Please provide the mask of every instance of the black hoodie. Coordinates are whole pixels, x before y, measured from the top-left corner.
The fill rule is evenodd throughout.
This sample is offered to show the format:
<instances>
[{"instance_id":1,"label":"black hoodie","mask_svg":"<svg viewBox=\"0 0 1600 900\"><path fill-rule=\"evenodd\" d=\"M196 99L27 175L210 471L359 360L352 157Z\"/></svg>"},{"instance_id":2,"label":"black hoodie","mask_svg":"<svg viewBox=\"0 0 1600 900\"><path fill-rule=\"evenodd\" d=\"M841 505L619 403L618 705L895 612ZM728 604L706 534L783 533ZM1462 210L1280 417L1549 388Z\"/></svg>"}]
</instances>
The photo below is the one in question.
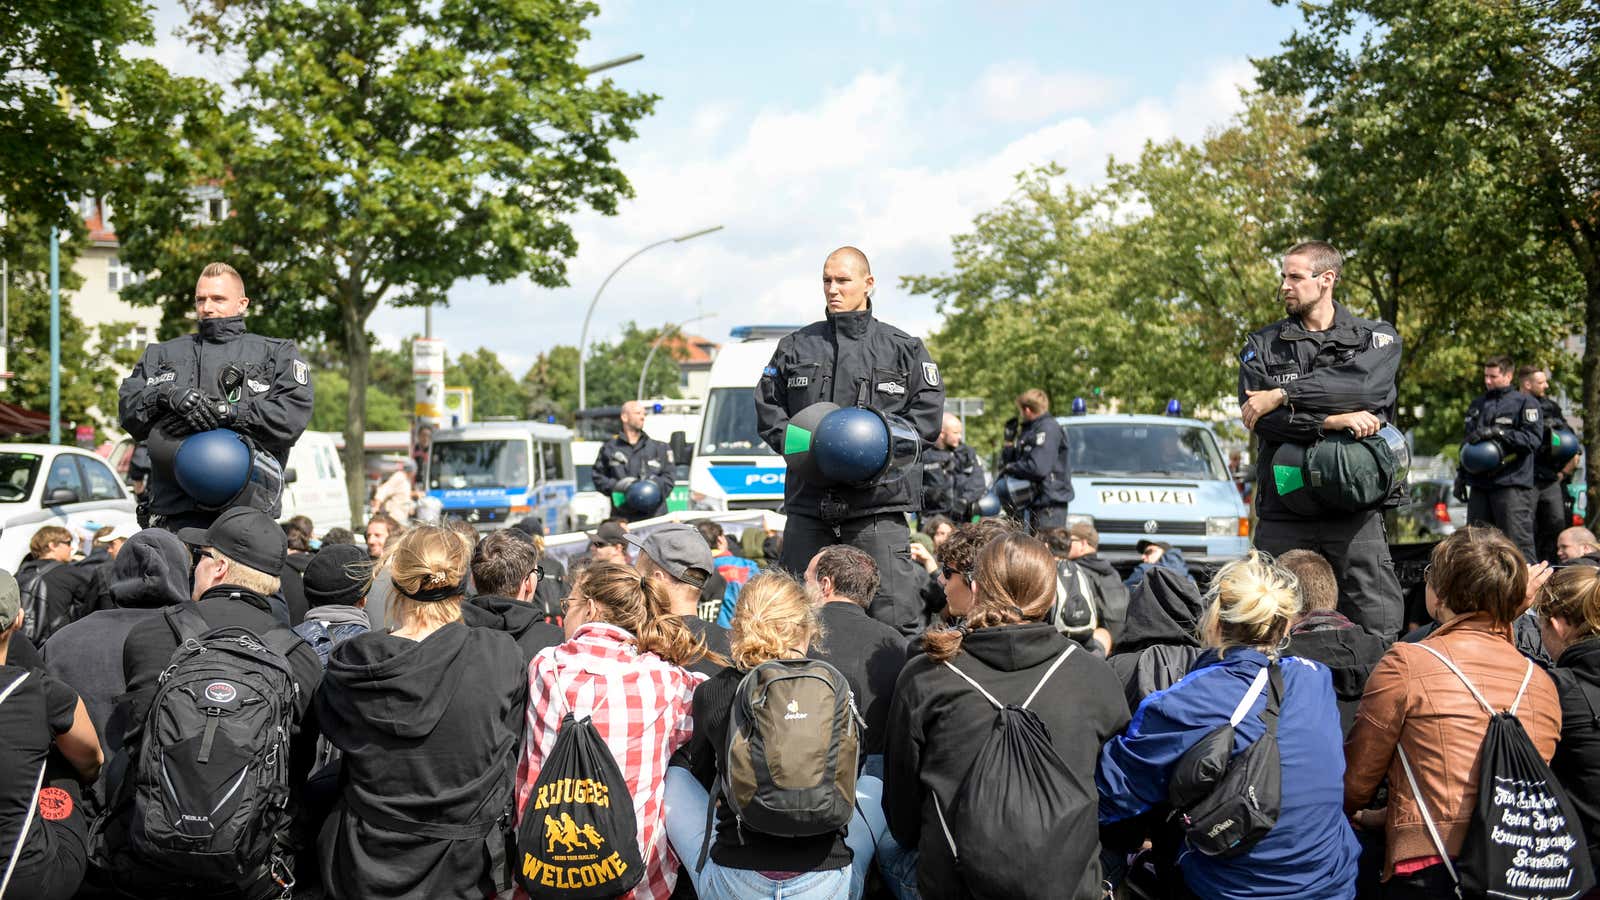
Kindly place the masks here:
<instances>
[{"instance_id":1,"label":"black hoodie","mask_svg":"<svg viewBox=\"0 0 1600 900\"><path fill-rule=\"evenodd\" d=\"M345 641L334 649L314 705L326 737L343 752L343 795L329 851L322 858L323 880L332 897L364 900L487 896L504 873L485 850L504 849L504 834L494 824L511 805L527 687L526 663L514 640L498 631L452 622L419 641L373 631ZM467 827L479 836L448 839L440 836L440 829Z\"/></svg>"},{"instance_id":2,"label":"black hoodie","mask_svg":"<svg viewBox=\"0 0 1600 900\"><path fill-rule=\"evenodd\" d=\"M1600 641L1589 639L1572 644L1561 653L1555 665L1549 672L1557 687L1562 709L1562 732L1554 756L1550 762L1551 769L1568 792L1582 824L1592 859L1600 865Z\"/></svg>"},{"instance_id":3,"label":"black hoodie","mask_svg":"<svg viewBox=\"0 0 1600 900\"><path fill-rule=\"evenodd\" d=\"M562 627L547 623L543 608L503 596L479 594L462 604L462 621L471 627L492 629L508 633L517 643L527 664L542 650L561 643L566 639Z\"/></svg>"},{"instance_id":4,"label":"black hoodie","mask_svg":"<svg viewBox=\"0 0 1600 900\"><path fill-rule=\"evenodd\" d=\"M1197 631L1203 602L1197 587L1191 579L1168 568L1154 565L1132 593L1121 640L1116 643L1110 665L1122 681L1128 706L1135 709L1145 696L1170 686L1183 676L1201 652Z\"/></svg>"},{"instance_id":5,"label":"black hoodie","mask_svg":"<svg viewBox=\"0 0 1600 900\"><path fill-rule=\"evenodd\" d=\"M953 862L933 806L935 796L949 804L990 735L995 717L991 704L958 675L924 654L909 660L897 681L887 729L883 807L890 829L902 847L922 849L917 873L920 893L927 900L969 896ZM1087 785L1093 783L1101 745L1131 720L1114 675L1103 661L1077 647L1029 706L1043 721L1064 764ZM1020 704L1035 688L1052 663L1073 644L1046 622L977 629L966 636L952 663L1002 702ZM1061 897L1100 898L1100 870L1091 865L1073 891L1061 890ZM995 810L997 823L1004 823L1005 810Z\"/></svg>"}]
</instances>

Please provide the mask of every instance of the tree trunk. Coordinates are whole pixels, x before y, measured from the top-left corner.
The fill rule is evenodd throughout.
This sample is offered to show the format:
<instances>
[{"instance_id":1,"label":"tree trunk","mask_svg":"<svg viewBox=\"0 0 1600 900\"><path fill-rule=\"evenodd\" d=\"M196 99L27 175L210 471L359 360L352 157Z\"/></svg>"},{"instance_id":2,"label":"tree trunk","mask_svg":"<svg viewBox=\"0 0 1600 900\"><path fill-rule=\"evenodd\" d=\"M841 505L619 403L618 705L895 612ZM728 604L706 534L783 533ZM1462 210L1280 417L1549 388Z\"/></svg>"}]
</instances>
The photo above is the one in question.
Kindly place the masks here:
<instances>
[{"instance_id":1,"label":"tree trunk","mask_svg":"<svg viewBox=\"0 0 1600 900\"><path fill-rule=\"evenodd\" d=\"M367 414L365 393L368 385L371 354L365 331L365 317L361 312L365 300L358 296L344 298L340 304L344 347L348 369L349 389L347 400L347 419L344 431L345 446L343 457L351 514L352 528L358 531L365 525L367 507L364 442Z\"/></svg>"},{"instance_id":2,"label":"tree trunk","mask_svg":"<svg viewBox=\"0 0 1600 900\"><path fill-rule=\"evenodd\" d=\"M1584 273L1586 286L1585 309L1585 344L1582 359L1582 397L1584 465L1587 499L1586 522L1593 529L1600 514L1600 451L1600 394L1600 271L1589 265Z\"/></svg>"}]
</instances>

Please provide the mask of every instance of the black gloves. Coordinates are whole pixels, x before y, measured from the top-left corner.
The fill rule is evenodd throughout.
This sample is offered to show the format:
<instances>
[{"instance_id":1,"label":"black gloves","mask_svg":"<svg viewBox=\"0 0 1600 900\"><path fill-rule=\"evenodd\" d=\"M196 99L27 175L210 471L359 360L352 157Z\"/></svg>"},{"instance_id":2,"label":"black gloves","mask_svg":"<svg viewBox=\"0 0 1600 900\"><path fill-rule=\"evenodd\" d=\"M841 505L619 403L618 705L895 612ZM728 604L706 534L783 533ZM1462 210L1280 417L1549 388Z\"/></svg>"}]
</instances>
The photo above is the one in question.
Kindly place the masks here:
<instances>
[{"instance_id":1,"label":"black gloves","mask_svg":"<svg viewBox=\"0 0 1600 900\"><path fill-rule=\"evenodd\" d=\"M1468 502L1469 498L1468 486L1463 475L1458 474L1454 482L1452 494L1453 498L1459 502L1464 503Z\"/></svg>"},{"instance_id":2,"label":"black gloves","mask_svg":"<svg viewBox=\"0 0 1600 900\"><path fill-rule=\"evenodd\" d=\"M223 400L208 397L195 388L173 386L158 395L158 403L170 410L171 414L168 418L168 431L178 437L233 425L235 417L232 405Z\"/></svg>"},{"instance_id":3,"label":"black gloves","mask_svg":"<svg viewBox=\"0 0 1600 900\"><path fill-rule=\"evenodd\" d=\"M1014 443L1019 432L1019 421L1017 417L1013 416L1005 421L1003 428L1004 439L1007 444Z\"/></svg>"},{"instance_id":4,"label":"black gloves","mask_svg":"<svg viewBox=\"0 0 1600 900\"><path fill-rule=\"evenodd\" d=\"M621 479L616 482L613 488L613 492L625 493L632 485L638 481L638 478L630 476Z\"/></svg>"},{"instance_id":5,"label":"black gloves","mask_svg":"<svg viewBox=\"0 0 1600 900\"><path fill-rule=\"evenodd\" d=\"M1497 440L1503 438L1506 433L1503 427L1499 426L1489 426L1491 427L1481 428L1467 435L1466 443L1470 444L1477 443L1488 440Z\"/></svg>"}]
</instances>

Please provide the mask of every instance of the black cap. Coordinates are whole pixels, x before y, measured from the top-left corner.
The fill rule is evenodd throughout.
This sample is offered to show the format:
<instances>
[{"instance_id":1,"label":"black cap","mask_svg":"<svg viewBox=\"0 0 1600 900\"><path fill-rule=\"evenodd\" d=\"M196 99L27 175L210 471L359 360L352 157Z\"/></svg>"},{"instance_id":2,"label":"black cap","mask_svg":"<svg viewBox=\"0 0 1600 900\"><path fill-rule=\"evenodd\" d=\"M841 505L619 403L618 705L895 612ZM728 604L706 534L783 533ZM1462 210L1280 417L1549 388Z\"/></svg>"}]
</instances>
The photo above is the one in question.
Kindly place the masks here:
<instances>
[{"instance_id":1,"label":"black cap","mask_svg":"<svg viewBox=\"0 0 1600 900\"><path fill-rule=\"evenodd\" d=\"M615 522L607 521L601 523L595 531L588 533L589 541L593 543L622 546L626 545L628 533L623 527Z\"/></svg>"},{"instance_id":2,"label":"black cap","mask_svg":"<svg viewBox=\"0 0 1600 900\"><path fill-rule=\"evenodd\" d=\"M194 546L215 548L234 561L273 577L279 577L286 562L287 538L283 531L271 517L251 507L233 507L221 513L208 529L188 528L179 530L178 537L184 542Z\"/></svg>"},{"instance_id":3,"label":"black cap","mask_svg":"<svg viewBox=\"0 0 1600 900\"><path fill-rule=\"evenodd\" d=\"M1142 555L1149 547L1154 546L1159 547L1164 551L1171 550L1173 546L1169 543L1164 541L1156 541L1148 539L1139 539L1136 545L1136 552Z\"/></svg>"},{"instance_id":4,"label":"black cap","mask_svg":"<svg viewBox=\"0 0 1600 900\"><path fill-rule=\"evenodd\" d=\"M366 547L350 544L325 545L308 563L303 578L305 596L310 607L339 604L352 606L363 598L368 583L372 565Z\"/></svg>"}]
</instances>

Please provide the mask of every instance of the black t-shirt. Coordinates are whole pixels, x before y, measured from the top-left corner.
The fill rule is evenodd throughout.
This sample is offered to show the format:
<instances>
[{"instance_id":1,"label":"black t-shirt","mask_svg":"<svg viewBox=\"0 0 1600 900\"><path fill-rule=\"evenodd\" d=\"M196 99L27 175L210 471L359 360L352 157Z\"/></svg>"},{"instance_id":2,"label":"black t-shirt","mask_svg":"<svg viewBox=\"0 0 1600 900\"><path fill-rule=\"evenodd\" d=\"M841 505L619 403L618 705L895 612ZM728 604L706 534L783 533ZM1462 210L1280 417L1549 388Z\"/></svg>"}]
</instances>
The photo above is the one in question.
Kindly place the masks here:
<instances>
[{"instance_id":1,"label":"black t-shirt","mask_svg":"<svg viewBox=\"0 0 1600 900\"><path fill-rule=\"evenodd\" d=\"M693 615L681 617L691 632L704 641L709 652L719 654L725 662L731 655L731 646L728 630ZM711 676L718 674L725 666L707 658L684 668L691 671Z\"/></svg>"},{"instance_id":2,"label":"black t-shirt","mask_svg":"<svg viewBox=\"0 0 1600 900\"><path fill-rule=\"evenodd\" d=\"M67 732L72 725L78 697L68 686L40 669L29 670L7 664L0 667L0 693L26 673L28 677L0 704L0 859L7 858L32 803L41 770L51 749L55 736ZM35 825L16 865L25 869L37 858L51 853L48 831Z\"/></svg>"}]
</instances>

